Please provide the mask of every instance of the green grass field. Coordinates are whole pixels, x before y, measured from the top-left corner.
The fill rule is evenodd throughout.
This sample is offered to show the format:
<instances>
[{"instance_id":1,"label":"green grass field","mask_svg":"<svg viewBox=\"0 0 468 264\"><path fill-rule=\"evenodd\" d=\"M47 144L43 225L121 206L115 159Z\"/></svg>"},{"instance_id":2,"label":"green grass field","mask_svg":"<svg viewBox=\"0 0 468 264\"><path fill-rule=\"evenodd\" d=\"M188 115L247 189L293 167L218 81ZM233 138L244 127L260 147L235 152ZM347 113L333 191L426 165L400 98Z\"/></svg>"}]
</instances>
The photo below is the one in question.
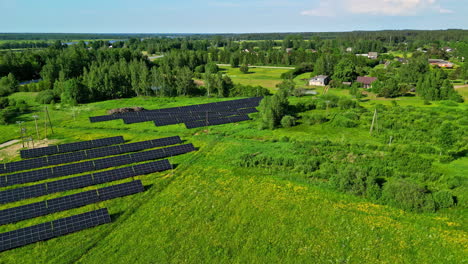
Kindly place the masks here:
<instances>
[{"instance_id":1,"label":"green grass field","mask_svg":"<svg viewBox=\"0 0 468 264\"><path fill-rule=\"evenodd\" d=\"M259 85L269 89L273 92L277 90L276 84L281 83L281 74L287 72L287 69L282 69L260 68L250 68L249 73L245 74L240 72L239 68L223 67L219 70L224 74L227 74L233 81L235 83L239 83L245 85L251 85L255 86Z\"/></svg>"},{"instance_id":2,"label":"green grass field","mask_svg":"<svg viewBox=\"0 0 468 264\"><path fill-rule=\"evenodd\" d=\"M131 142L176 135L198 147L199 151L171 158L171 162L178 165L174 171L153 174L139 177L148 189L143 193L0 227L3 232L107 206L112 216L112 223L47 241L0 253L0 263L185 263L436 263L463 263L466 258L467 235L465 215L454 208L432 214L419 214L406 212L390 207L373 204L359 197L339 193L321 185L299 180L294 172L282 173L255 168L239 168L231 159L240 153L251 151L269 151L274 154L289 145L276 141L285 136L300 140L315 138L327 138L333 141L340 141L377 143L375 139L356 128L335 128L325 125L316 126L300 125L296 127L271 131L258 131L253 121L198 129L186 129L182 124L156 128L151 122L123 126L120 120L98 123L89 123L88 116L105 114L107 109L128 106L142 106L149 109L210 102L221 100L213 98L133 98L94 103L73 108L65 108L58 105L49 106L55 133L50 139L66 142L121 135ZM16 138L17 125L0 126L2 141ZM0 206L1 209L74 193L78 190ZM466 169L467 159L447 165L455 173ZM34 123L30 117L32 113L21 117L30 133L34 133ZM32 94L20 93L12 96L32 101ZM17 156L3 156L7 160L18 160ZM291 101L311 100L311 96ZM344 93L340 90L331 92Z\"/></svg>"}]
</instances>

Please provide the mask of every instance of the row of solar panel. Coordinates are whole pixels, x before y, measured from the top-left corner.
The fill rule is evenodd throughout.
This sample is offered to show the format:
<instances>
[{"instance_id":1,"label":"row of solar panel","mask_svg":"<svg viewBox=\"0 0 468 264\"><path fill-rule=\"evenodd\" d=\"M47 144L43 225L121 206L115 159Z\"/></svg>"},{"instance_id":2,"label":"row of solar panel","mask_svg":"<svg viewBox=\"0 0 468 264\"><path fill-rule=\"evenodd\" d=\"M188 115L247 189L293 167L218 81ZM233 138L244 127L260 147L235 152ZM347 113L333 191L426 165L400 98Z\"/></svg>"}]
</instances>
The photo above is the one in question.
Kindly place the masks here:
<instances>
[{"instance_id":1,"label":"row of solar panel","mask_svg":"<svg viewBox=\"0 0 468 264\"><path fill-rule=\"evenodd\" d=\"M169 137L145 141L112 146L103 147L89 150L85 150L74 152L31 159L7 163L4 164L4 172L8 173L25 170L67 163L75 162L87 159L93 159L101 157L123 154L125 153L139 151L146 149L178 144L182 142L179 136L172 136L174 137Z\"/></svg>"},{"instance_id":2,"label":"row of solar panel","mask_svg":"<svg viewBox=\"0 0 468 264\"><path fill-rule=\"evenodd\" d=\"M0 211L0 225L3 225L37 217L54 213L80 207L91 204L112 199L137 193L144 191L144 188L140 180L130 182L111 186L61 197L44 201L7 209Z\"/></svg>"},{"instance_id":3,"label":"row of solar panel","mask_svg":"<svg viewBox=\"0 0 468 264\"><path fill-rule=\"evenodd\" d=\"M217 112L212 112L180 113L173 113L162 115L153 115L133 117L124 117L123 120L125 124L139 123L141 122L154 121L156 126L162 126L175 124L196 121L201 120L205 120L208 118L218 118L242 114L247 114L251 113L258 112L258 110L254 108L247 108L243 109L239 109L239 111Z\"/></svg>"},{"instance_id":4,"label":"row of solar panel","mask_svg":"<svg viewBox=\"0 0 468 264\"><path fill-rule=\"evenodd\" d=\"M52 221L16 230L0 234L0 252L37 242L46 240L79 231L96 226L112 222L109 214L107 208L101 209Z\"/></svg>"},{"instance_id":5,"label":"row of solar panel","mask_svg":"<svg viewBox=\"0 0 468 264\"><path fill-rule=\"evenodd\" d=\"M98 170L140 162L159 159L182 154L196 150L192 144L185 144L170 147L146 151L129 154L82 162L54 167L17 173L4 176L0 176L0 187L2 187L39 181L47 179L82 173L90 171Z\"/></svg>"},{"instance_id":6,"label":"row of solar panel","mask_svg":"<svg viewBox=\"0 0 468 264\"><path fill-rule=\"evenodd\" d=\"M21 157L25 159L28 158L33 158L43 156L56 154L60 153L71 152L79 150L88 149L106 146L124 143L124 140L122 136L116 136L118 137L113 137L93 140L64 144L52 146L37 148L33 149L21 150L20 153Z\"/></svg>"},{"instance_id":7,"label":"row of solar panel","mask_svg":"<svg viewBox=\"0 0 468 264\"><path fill-rule=\"evenodd\" d=\"M160 109L138 112L131 112L119 114L90 117L90 122L100 122L118 119L125 117L133 117L141 115L147 115L153 113L174 113L179 112L186 113L192 111L208 111L223 110L230 108L234 109L247 108L257 107L262 98L261 96L252 98L233 100L213 103L194 105L180 107Z\"/></svg>"},{"instance_id":8,"label":"row of solar panel","mask_svg":"<svg viewBox=\"0 0 468 264\"><path fill-rule=\"evenodd\" d=\"M202 127L207 126L219 125L224 124L237 122L250 120L250 117L246 115L240 115L238 116L234 116L223 118L216 118L212 119L189 122L185 123L187 129Z\"/></svg>"},{"instance_id":9,"label":"row of solar panel","mask_svg":"<svg viewBox=\"0 0 468 264\"><path fill-rule=\"evenodd\" d=\"M13 189L2 191L0 193L0 204L8 203L46 195L54 193L76 189L95 185L120 180L141 175L167 170L171 169L171 165L168 160L160 160L158 161L142 164L116 169L70 178L46 183Z\"/></svg>"}]
</instances>

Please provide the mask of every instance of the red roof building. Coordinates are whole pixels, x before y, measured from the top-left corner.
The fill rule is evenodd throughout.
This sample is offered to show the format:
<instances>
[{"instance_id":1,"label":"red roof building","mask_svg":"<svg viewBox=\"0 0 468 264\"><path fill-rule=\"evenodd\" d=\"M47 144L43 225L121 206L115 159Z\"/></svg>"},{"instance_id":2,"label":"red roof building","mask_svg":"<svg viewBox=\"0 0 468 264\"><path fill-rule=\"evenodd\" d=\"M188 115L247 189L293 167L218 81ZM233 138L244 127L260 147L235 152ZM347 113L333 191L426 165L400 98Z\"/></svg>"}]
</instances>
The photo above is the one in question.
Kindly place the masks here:
<instances>
[{"instance_id":1,"label":"red roof building","mask_svg":"<svg viewBox=\"0 0 468 264\"><path fill-rule=\"evenodd\" d=\"M372 87L372 83L378 80L377 79L376 77L366 77L360 76L357 78L357 82L360 83L362 83L364 88L368 88L367 89Z\"/></svg>"}]
</instances>

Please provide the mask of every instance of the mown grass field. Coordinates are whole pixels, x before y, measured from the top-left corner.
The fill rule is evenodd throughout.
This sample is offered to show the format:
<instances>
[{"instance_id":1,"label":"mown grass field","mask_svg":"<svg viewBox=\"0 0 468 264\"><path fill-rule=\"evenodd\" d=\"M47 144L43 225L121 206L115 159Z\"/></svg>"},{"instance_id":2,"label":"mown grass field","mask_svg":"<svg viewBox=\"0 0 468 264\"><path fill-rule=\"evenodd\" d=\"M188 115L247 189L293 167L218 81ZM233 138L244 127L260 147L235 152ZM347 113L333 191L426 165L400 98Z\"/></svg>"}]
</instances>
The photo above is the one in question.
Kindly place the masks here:
<instances>
[{"instance_id":1,"label":"mown grass field","mask_svg":"<svg viewBox=\"0 0 468 264\"><path fill-rule=\"evenodd\" d=\"M0 263L263 263L465 263L468 240L465 211L456 208L421 214L406 212L392 207L373 204L362 198L337 192L328 188L318 180L308 180L292 172L277 172L260 168L242 168L236 165L236 157L243 153L266 152L278 155L287 151L290 145L280 139L286 136L298 141L324 138L338 142L382 144L360 128L337 128L325 124L312 126L304 124L295 127L270 131L259 131L254 121L197 129L187 129L182 124L156 128L151 122L125 125L119 120L91 124L87 117L105 114L108 109L129 106L140 106L150 109L204 103L222 100L215 98L150 98L143 97L93 103L72 108L58 105L49 106L55 134L48 137L62 143L121 135L131 142L176 135L200 149L196 152L170 158L171 163L177 164L175 170L138 177L148 189L143 193L0 227L0 233L107 206L112 216L112 223L47 241L0 253ZM32 93L18 93L11 96L28 100L34 107L32 113L20 116L31 135L36 132L31 114L44 108L34 103ZM439 166L453 174L466 172L467 158ZM0 142L17 138L18 125L0 126ZM253 69L259 76L262 71L265 79L237 79L237 81L252 81L264 86L275 79L270 69ZM0 206L2 209L82 191L77 190ZM19 155L11 156L0 149L0 157L6 160L17 160ZM293 103L312 99L312 97L290 98ZM330 89L329 93L345 95L348 91ZM369 100L366 104L387 103L386 100ZM228 69L229 74L242 76L237 69ZM43 135L44 129L41 124L38 131ZM40 119L43 123L43 112L38 112ZM410 99L402 98L398 104ZM458 107L467 107L466 103Z\"/></svg>"},{"instance_id":2,"label":"mown grass field","mask_svg":"<svg viewBox=\"0 0 468 264\"><path fill-rule=\"evenodd\" d=\"M246 74L240 72L239 68L221 67L220 70L223 74L227 74L233 81L235 83L246 85L251 85L255 86L259 85L269 89L273 92L277 90L277 84L281 83L281 74L286 72L289 70L285 69L259 68L249 68L249 72Z\"/></svg>"}]
</instances>

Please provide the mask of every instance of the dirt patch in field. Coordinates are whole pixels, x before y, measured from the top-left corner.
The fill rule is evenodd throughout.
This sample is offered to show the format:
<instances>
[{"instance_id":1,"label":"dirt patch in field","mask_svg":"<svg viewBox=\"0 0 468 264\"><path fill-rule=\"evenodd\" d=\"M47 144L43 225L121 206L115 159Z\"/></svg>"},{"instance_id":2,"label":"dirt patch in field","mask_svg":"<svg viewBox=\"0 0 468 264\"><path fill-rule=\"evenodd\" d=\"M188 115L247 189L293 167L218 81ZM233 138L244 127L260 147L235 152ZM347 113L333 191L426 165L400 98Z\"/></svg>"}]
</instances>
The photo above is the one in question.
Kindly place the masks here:
<instances>
[{"instance_id":1,"label":"dirt patch in field","mask_svg":"<svg viewBox=\"0 0 468 264\"><path fill-rule=\"evenodd\" d=\"M468 85L458 85L453 87L455 88L454 89L468 88Z\"/></svg>"},{"instance_id":2,"label":"dirt patch in field","mask_svg":"<svg viewBox=\"0 0 468 264\"><path fill-rule=\"evenodd\" d=\"M0 150L0 161L6 160L10 160L18 156L19 156L19 152L21 148L22 150L22 145L18 139L18 143L12 145ZM34 148L43 147L56 143L59 140L52 140L44 139L46 140L35 141L34 144ZM30 141L30 148L32 148L32 144ZM27 145L25 142L25 146L27 147Z\"/></svg>"}]
</instances>

